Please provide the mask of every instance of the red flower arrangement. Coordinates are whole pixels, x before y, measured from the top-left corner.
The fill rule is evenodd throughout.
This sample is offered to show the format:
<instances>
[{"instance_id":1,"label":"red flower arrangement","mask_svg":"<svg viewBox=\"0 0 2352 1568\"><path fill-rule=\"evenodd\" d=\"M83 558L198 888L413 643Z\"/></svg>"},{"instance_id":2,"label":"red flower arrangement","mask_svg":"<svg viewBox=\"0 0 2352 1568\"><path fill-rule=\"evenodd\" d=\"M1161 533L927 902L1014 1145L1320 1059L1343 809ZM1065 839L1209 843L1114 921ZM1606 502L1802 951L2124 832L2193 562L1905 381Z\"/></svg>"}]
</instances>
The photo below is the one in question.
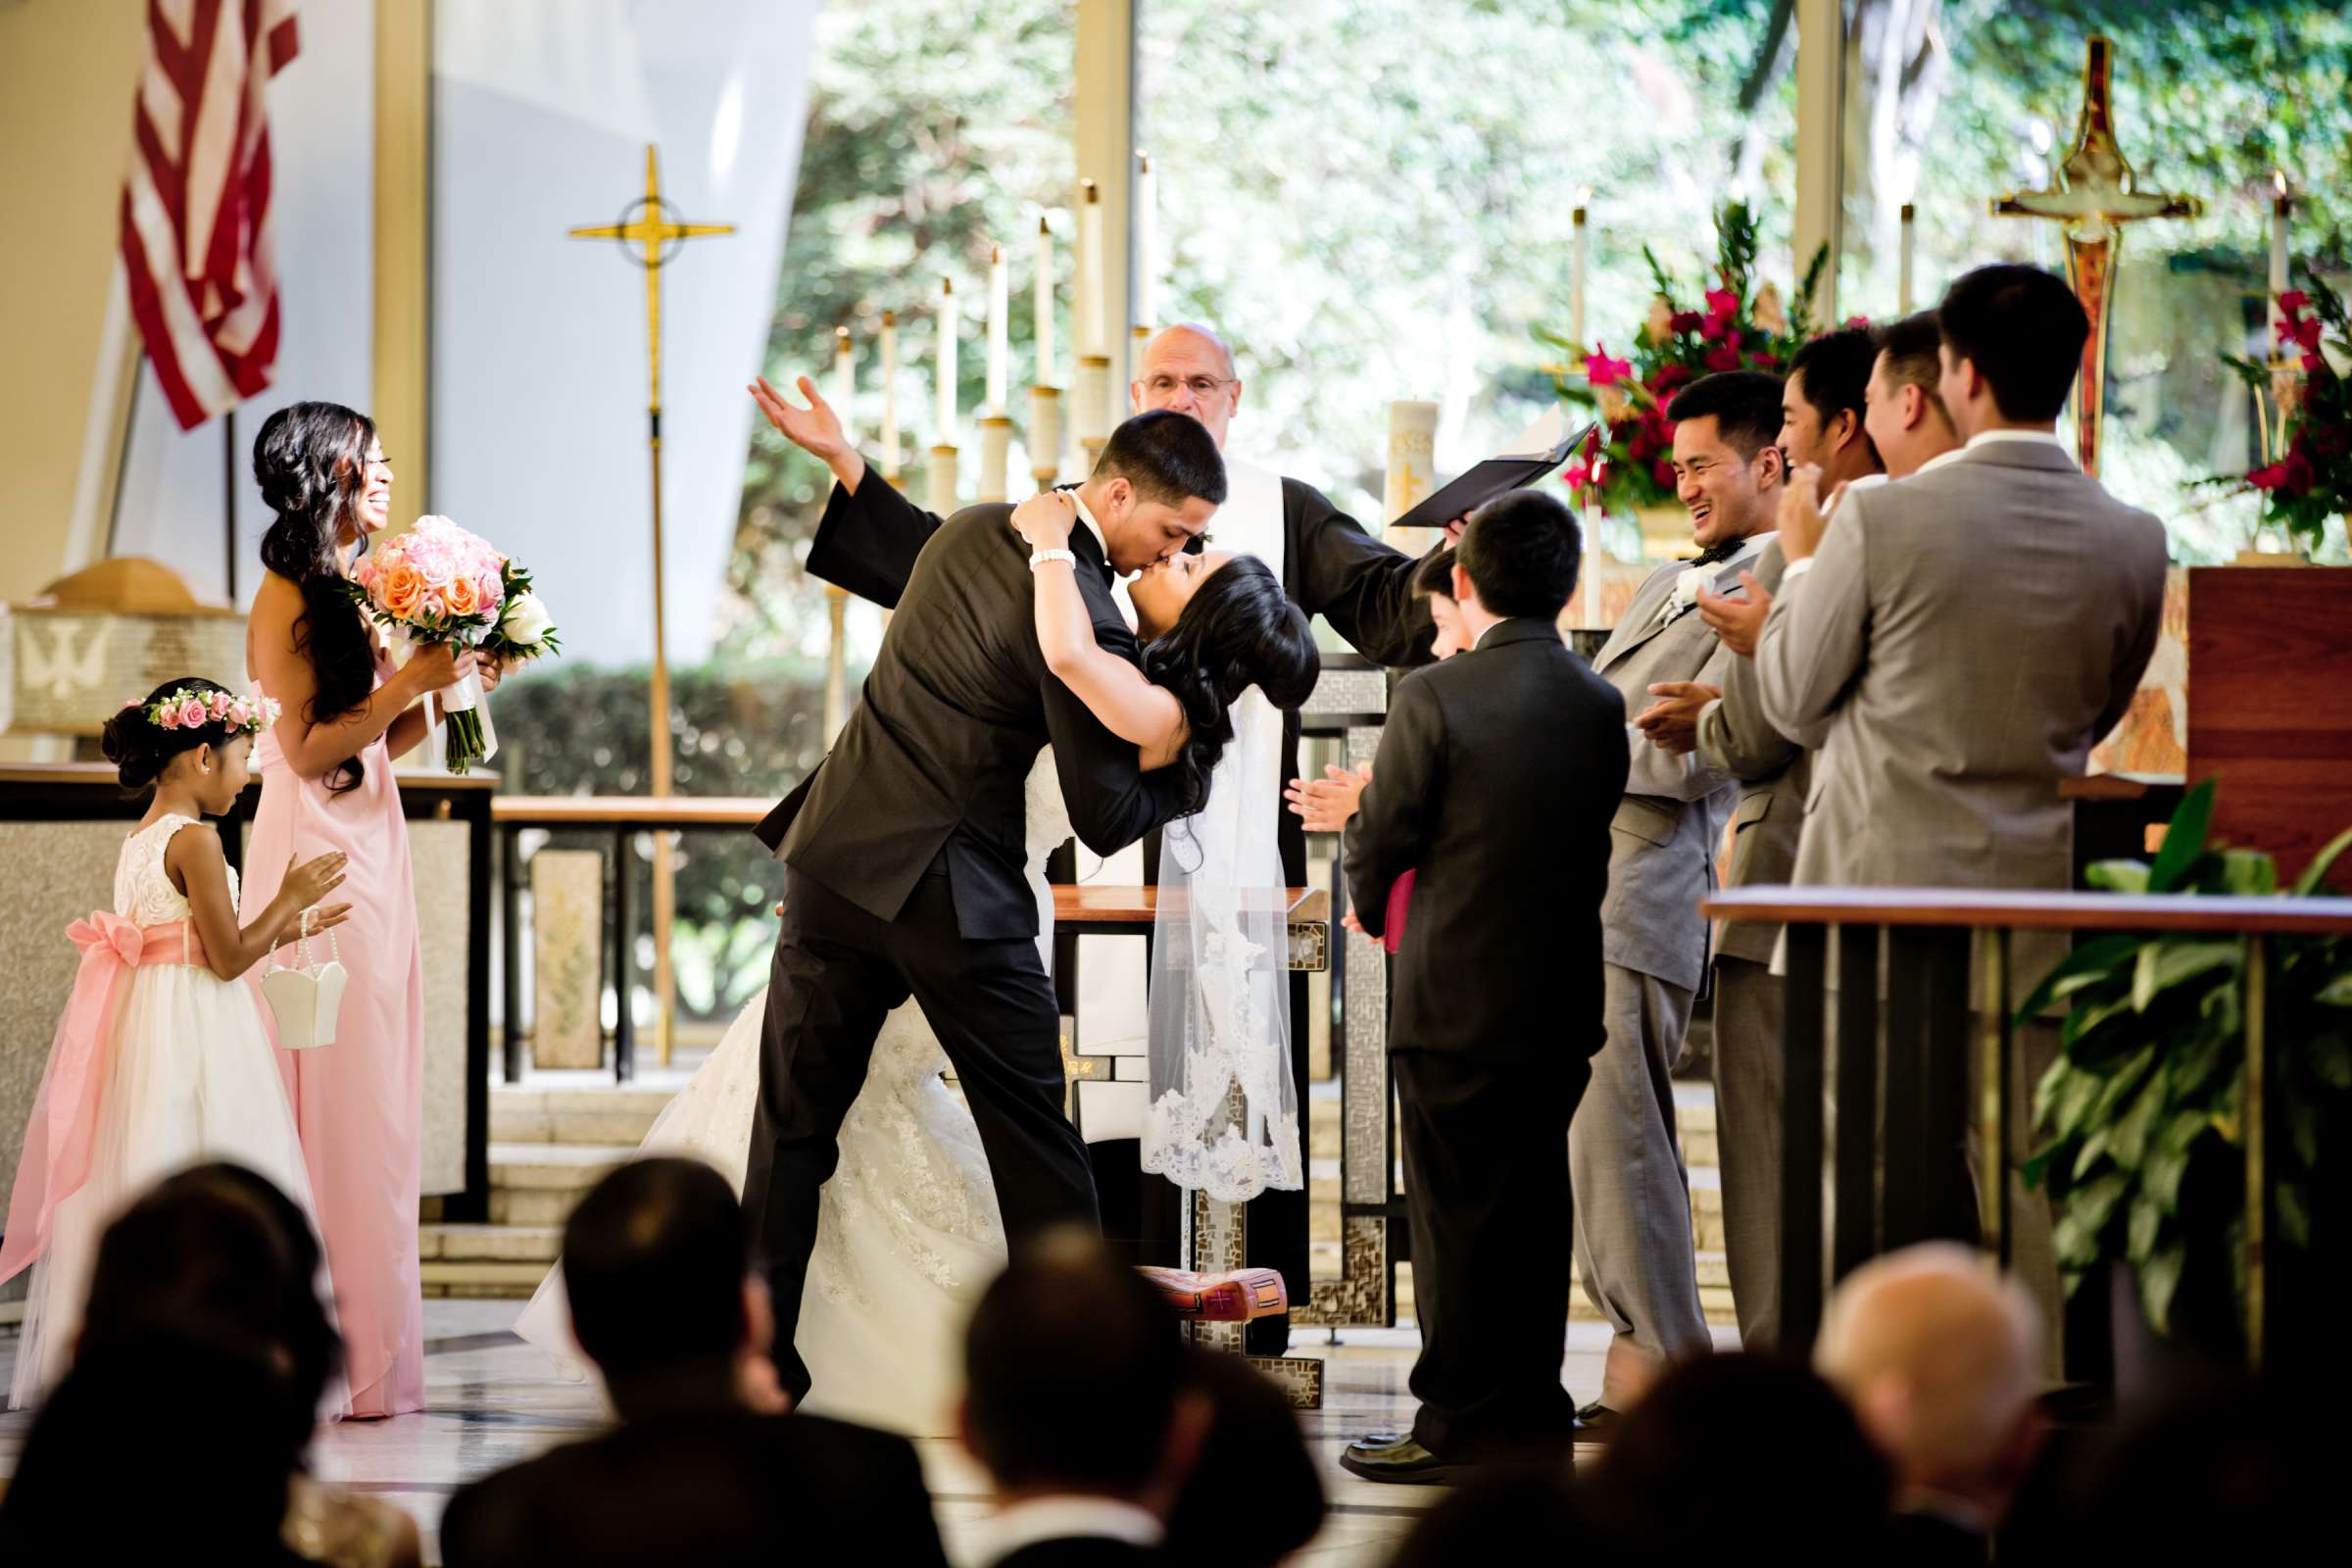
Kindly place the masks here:
<instances>
[{"instance_id":1,"label":"red flower arrangement","mask_svg":"<svg viewBox=\"0 0 2352 1568\"><path fill-rule=\"evenodd\" d=\"M2224 356L2252 391L2271 395L2281 414L2274 459L2242 475L2220 475L2203 482L2265 496L2263 519L2316 550L2329 515L2352 514L2352 389L2322 348L2330 327L2339 355L2352 359L2352 329L2343 300L2316 277L2307 290L2290 290L2277 296L2281 316L2276 326L2280 364L2269 365Z\"/></svg>"},{"instance_id":2,"label":"red flower arrangement","mask_svg":"<svg viewBox=\"0 0 2352 1568\"><path fill-rule=\"evenodd\" d=\"M1827 247L1815 254L1792 307L1785 309L1773 284L1753 288L1758 243L1754 216L1743 203L1733 202L1716 216L1719 248L1714 286L1701 290L1702 310L1685 309L1678 286L1646 246L1643 253L1658 290L1646 321L1635 334L1629 358L1611 357L1602 343L1583 345L1544 331L1538 336L1568 354L1569 363L1550 367L1556 389L1563 400L1598 409L1599 425L1561 476L1582 502L1589 491L1605 509L1623 514L1636 507L1670 503L1675 499L1670 406L1679 387L1704 374L1749 368L1777 372L1813 333L1812 309Z\"/></svg>"}]
</instances>

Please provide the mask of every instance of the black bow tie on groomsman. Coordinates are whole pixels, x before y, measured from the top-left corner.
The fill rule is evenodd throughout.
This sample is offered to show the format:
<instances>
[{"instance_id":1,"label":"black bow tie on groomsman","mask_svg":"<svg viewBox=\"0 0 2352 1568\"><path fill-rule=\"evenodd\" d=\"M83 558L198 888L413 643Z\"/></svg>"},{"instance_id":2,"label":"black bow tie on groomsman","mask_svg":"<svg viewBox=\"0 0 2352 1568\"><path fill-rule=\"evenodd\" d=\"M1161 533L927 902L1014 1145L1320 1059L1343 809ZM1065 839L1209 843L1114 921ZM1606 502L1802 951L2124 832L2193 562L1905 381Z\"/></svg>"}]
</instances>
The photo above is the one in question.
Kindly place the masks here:
<instances>
[{"instance_id":1,"label":"black bow tie on groomsman","mask_svg":"<svg viewBox=\"0 0 2352 1568\"><path fill-rule=\"evenodd\" d=\"M1702 567L1727 562L1739 554L1748 542L1743 536L1725 540L1705 549L1687 565L1686 569Z\"/></svg>"}]
</instances>

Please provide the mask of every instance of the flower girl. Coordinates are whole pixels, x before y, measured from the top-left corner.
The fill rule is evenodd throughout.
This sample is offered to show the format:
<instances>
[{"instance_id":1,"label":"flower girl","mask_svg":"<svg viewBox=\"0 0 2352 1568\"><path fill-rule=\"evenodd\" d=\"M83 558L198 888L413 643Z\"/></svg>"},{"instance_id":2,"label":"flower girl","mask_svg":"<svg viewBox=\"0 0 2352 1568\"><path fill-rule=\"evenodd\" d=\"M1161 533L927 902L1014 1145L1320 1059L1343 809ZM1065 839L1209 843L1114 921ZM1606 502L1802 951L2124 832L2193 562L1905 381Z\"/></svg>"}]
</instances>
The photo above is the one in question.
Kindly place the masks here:
<instances>
[{"instance_id":1,"label":"flower girl","mask_svg":"<svg viewBox=\"0 0 2352 1568\"><path fill-rule=\"evenodd\" d=\"M191 677L170 683L109 719L102 742L125 788L155 798L118 858L113 906L68 928L82 956L34 1102L0 1247L0 1281L32 1264L24 1322L10 1390L10 1404L24 1407L56 1384L70 1362L96 1248L105 1225L157 1179L201 1159L231 1159L267 1177L311 1212L310 1185L270 1035L253 989L239 978L285 939L341 924L350 906L313 906L342 880L340 854L289 868L281 892L240 929L237 881L216 830L200 819L229 810L246 785L252 738L274 717L275 704Z\"/></svg>"}]
</instances>

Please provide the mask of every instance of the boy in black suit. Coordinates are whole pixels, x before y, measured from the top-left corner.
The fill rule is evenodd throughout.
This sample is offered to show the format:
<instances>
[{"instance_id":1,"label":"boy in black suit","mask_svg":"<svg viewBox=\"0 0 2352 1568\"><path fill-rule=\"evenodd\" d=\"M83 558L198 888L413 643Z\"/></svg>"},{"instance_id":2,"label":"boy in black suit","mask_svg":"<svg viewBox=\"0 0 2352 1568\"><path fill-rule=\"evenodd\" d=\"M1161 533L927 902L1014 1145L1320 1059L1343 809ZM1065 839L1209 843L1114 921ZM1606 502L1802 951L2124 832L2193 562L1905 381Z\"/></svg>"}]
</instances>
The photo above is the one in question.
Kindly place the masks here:
<instances>
[{"instance_id":1,"label":"boy in black suit","mask_svg":"<svg viewBox=\"0 0 2352 1568\"><path fill-rule=\"evenodd\" d=\"M1601 1041L1600 904L1606 887L1611 818L1626 783L1629 756L1622 697L1564 645L1555 619L1575 587L1582 546L1575 518L1549 494L1521 490L1481 509L1463 534L1452 575L1467 650L1405 677L1393 696L1373 773L1346 838L1349 899L1367 936L1383 934L1393 883L1415 872L1395 977L1391 1039L1423 1349L1410 1381L1421 1407L1411 1434L1369 1437L1348 1447L1342 1466L1367 1480L1427 1483L1456 1479L1466 1466L1513 1449L1566 1445L1574 1435L1574 1404L1560 1384L1570 1286L1567 1227L1571 1206L1565 1137Z\"/></svg>"}]
</instances>

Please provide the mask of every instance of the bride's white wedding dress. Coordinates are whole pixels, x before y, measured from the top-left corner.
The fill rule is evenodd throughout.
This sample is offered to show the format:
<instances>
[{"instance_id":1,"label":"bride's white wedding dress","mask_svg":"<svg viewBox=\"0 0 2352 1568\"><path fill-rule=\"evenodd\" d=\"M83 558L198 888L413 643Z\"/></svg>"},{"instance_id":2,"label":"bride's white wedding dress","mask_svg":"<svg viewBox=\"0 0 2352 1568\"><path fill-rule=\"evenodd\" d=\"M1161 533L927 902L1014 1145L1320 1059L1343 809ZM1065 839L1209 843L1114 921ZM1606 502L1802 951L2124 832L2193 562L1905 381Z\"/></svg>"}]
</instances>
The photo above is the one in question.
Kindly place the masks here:
<instances>
[{"instance_id":1,"label":"bride's white wedding dress","mask_svg":"<svg viewBox=\"0 0 2352 1568\"><path fill-rule=\"evenodd\" d=\"M819 1231L806 1279L796 1343L815 1381L803 1408L916 1436L952 1435L961 1387L961 1338L971 1304L1005 1262L1005 1245L985 1153L969 1111L941 1079L949 1064L919 1007L910 1001L889 1014L878 1036L862 1089L839 1131L837 1171L820 1191ZM747 1004L714 1052L658 1118L638 1152L700 1157L742 1188L760 1081L765 990ZM1028 871L1039 904L1040 954L1051 967L1052 902L1044 871L1046 857L1072 835L1048 749L1026 782ZM515 1326L518 1336L577 1367L560 1267L550 1273Z\"/></svg>"}]
</instances>

